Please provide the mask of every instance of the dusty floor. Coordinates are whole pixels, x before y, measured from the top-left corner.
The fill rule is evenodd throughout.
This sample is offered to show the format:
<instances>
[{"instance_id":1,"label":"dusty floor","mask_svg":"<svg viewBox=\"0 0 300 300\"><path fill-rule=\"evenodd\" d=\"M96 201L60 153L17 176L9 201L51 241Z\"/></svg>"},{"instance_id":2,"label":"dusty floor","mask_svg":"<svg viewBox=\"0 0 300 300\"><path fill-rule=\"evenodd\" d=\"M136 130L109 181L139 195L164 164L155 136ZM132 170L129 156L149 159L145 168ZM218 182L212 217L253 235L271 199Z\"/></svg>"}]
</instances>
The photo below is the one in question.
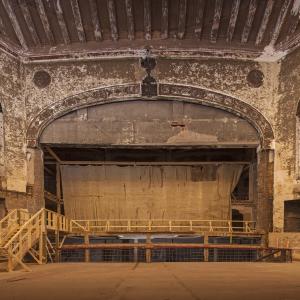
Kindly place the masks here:
<instances>
[{"instance_id":1,"label":"dusty floor","mask_svg":"<svg viewBox=\"0 0 300 300\"><path fill-rule=\"evenodd\" d=\"M72 264L50 264L42 266L32 266L32 272L28 273L19 271L12 273L0 273L0 299L27 300L33 300L84 299L88 300L97 299L119 299L142 300L149 299L154 300L181 299L185 300L196 299L216 299L269 300L267 299L278 300L300 299L300 263L286 264L250 263L183 263L123 264L80 263Z\"/></svg>"}]
</instances>

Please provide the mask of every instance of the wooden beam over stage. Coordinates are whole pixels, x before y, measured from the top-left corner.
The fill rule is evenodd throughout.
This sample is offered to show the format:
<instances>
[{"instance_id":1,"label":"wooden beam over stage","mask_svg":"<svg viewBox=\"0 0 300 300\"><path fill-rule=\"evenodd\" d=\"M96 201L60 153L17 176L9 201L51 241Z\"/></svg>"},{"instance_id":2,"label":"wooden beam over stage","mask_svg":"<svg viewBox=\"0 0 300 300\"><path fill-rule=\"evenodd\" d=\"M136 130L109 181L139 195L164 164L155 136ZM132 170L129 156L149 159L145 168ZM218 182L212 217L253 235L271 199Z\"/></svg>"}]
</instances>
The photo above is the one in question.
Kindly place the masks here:
<instances>
[{"instance_id":1,"label":"wooden beam over stage","mask_svg":"<svg viewBox=\"0 0 300 300\"><path fill-rule=\"evenodd\" d=\"M135 36L135 32L134 21L133 11L132 0L125 0L126 13L127 21L128 39L130 40L134 40Z\"/></svg>"},{"instance_id":2,"label":"wooden beam over stage","mask_svg":"<svg viewBox=\"0 0 300 300\"><path fill-rule=\"evenodd\" d=\"M7 0L2 0L3 5L6 12L9 17L10 20L16 35L23 49L26 50L28 49L28 46L22 31L17 18L13 9L11 5L11 1Z\"/></svg>"},{"instance_id":3,"label":"wooden beam over stage","mask_svg":"<svg viewBox=\"0 0 300 300\"><path fill-rule=\"evenodd\" d=\"M216 43L218 37L218 33L219 29L221 16L222 12L223 0L215 0L215 5L213 21L210 38L210 40L212 43Z\"/></svg>"},{"instance_id":4,"label":"wooden beam over stage","mask_svg":"<svg viewBox=\"0 0 300 300\"><path fill-rule=\"evenodd\" d=\"M91 18L93 25L94 37L96 41L98 41L102 40L102 32L100 23L98 14L96 0L89 0L89 4L91 13Z\"/></svg>"},{"instance_id":5,"label":"wooden beam over stage","mask_svg":"<svg viewBox=\"0 0 300 300\"><path fill-rule=\"evenodd\" d=\"M280 34L285 19L289 8L291 3L291 0L285 0L281 9L278 17L277 22L274 29L270 44L271 46L275 46L276 43Z\"/></svg>"},{"instance_id":6,"label":"wooden beam over stage","mask_svg":"<svg viewBox=\"0 0 300 300\"><path fill-rule=\"evenodd\" d=\"M60 158L58 156L49 146L45 146L45 147L48 152L56 161L56 162L60 163L62 162Z\"/></svg>"},{"instance_id":7,"label":"wooden beam over stage","mask_svg":"<svg viewBox=\"0 0 300 300\"><path fill-rule=\"evenodd\" d=\"M186 23L187 7L187 0L180 0L179 5L179 10L178 27L178 33L177 37L182 40L185 34Z\"/></svg>"},{"instance_id":8,"label":"wooden beam over stage","mask_svg":"<svg viewBox=\"0 0 300 300\"><path fill-rule=\"evenodd\" d=\"M46 36L50 44L54 44L54 38L53 34L51 30L50 24L45 10L44 4L43 4L42 0L35 0L36 8L37 6L37 11L41 20Z\"/></svg>"},{"instance_id":9,"label":"wooden beam over stage","mask_svg":"<svg viewBox=\"0 0 300 300\"><path fill-rule=\"evenodd\" d=\"M36 46L40 46L41 44L40 40L38 36L31 16L28 8L27 3L25 0L18 0L19 4L22 11L23 16L31 35L31 37Z\"/></svg>"},{"instance_id":10,"label":"wooden beam over stage","mask_svg":"<svg viewBox=\"0 0 300 300\"><path fill-rule=\"evenodd\" d=\"M80 42L85 42L86 40L85 34L82 21L80 10L78 2L78 0L71 0L71 5L74 18L75 24L77 30L77 34Z\"/></svg>"},{"instance_id":11,"label":"wooden beam over stage","mask_svg":"<svg viewBox=\"0 0 300 300\"><path fill-rule=\"evenodd\" d=\"M247 43L249 36L249 35L251 31L253 22L257 7L257 0L251 0L249 6L248 14L245 25L243 31L241 41L243 43Z\"/></svg>"},{"instance_id":12,"label":"wooden beam over stage","mask_svg":"<svg viewBox=\"0 0 300 300\"><path fill-rule=\"evenodd\" d=\"M144 35L146 40L151 40L152 36L151 35L151 4L150 0L144 0Z\"/></svg>"},{"instance_id":13,"label":"wooden beam over stage","mask_svg":"<svg viewBox=\"0 0 300 300\"><path fill-rule=\"evenodd\" d=\"M265 9L264 15L262 21L260 25L259 30L257 35L255 44L258 45L261 43L264 37L264 34L266 30L270 17L271 14L273 9L274 3L275 0L268 0L267 5Z\"/></svg>"},{"instance_id":14,"label":"wooden beam over stage","mask_svg":"<svg viewBox=\"0 0 300 300\"><path fill-rule=\"evenodd\" d=\"M232 6L230 19L228 28L227 33L227 39L226 37L227 42L231 42L235 29L237 19L239 11L240 4L240 0L234 0Z\"/></svg>"},{"instance_id":15,"label":"wooden beam over stage","mask_svg":"<svg viewBox=\"0 0 300 300\"><path fill-rule=\"evenodd\" d=\"M196 37L201 38L203 26L204 18L205 0L195 0L197 1L196 4L195 21L195 33Z\"/></svg>"},{"instance_id":16,"label":"wooden beam over stage","mask_svg":"<svg viewBox=\"0 0 300 300\"><path fill-rule=\"evenodd\" d=\"M111 36L112 40L117 41L119 37L118 33L117 22L116 13L115 4L114 0L108 0L107 2L107 6L109 18L110 28L111 32Z\"/></svg>"},{"instance_id":17,"label":"wooden beam over stage","mask_svg":"<svg viewBox=\"0 0 300 300\"><path fill-rule=\"evenodd\" d=\"M162 0L162 12L161 29L161 37L162 39L166 39L168 38L169 30L169 5L168 1L170 0Z\"/></svg>"},{"instance_id":18,"label":"wooden beam over stage","mask_svg":"<svg viewBox=\"0 0 300 300\"><path fill-rule=\"evenodd\" d=\"M53 3L55 11L59 25L60 29L60 32L63 38L64 43L66 44L70 44L71 42L68 31L62 8L61 4L61 0L54 0Z\"/></svg>"},{"instance_id":19,"label":"wooden beam over stage","mask_svg":"<svg viewBox=\"0 0 300 300\"><path fill-rule=\"evenodd\" d=\"M135 166L186 166L207 165L211 165L211 164L215 165L230 164L230 165L235 164L242 164L246 165L251 163L248 161L213 161L209 162L207 161L199 162L201 161L181 162L138 162L130 161L126 162L122 161L59 161L60 165L117 165L128 166L126 165ZM56 162L45 162L45 164L56 164Z\"/></svg>"}]
</instances>

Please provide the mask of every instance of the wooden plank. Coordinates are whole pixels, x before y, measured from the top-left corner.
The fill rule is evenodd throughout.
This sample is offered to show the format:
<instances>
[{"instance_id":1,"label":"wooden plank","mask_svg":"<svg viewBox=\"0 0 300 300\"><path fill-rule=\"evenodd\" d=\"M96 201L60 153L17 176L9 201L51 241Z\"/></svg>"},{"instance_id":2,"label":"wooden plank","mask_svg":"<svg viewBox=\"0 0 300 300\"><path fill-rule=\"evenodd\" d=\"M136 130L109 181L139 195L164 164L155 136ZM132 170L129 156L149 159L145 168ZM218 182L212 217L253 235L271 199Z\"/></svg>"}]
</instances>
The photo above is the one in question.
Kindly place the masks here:
<instances>
[{"instance_id":1,"label":"wooden plank","mask_svg":"<svg viewBox=\"0 0 300 300\"><path fill-rule=\"evenodd\" d=\"M14 30L16 35L18 39L20 44L24 50L28 50L28 46L22 31L20 27L19 23L15 14L13 10L11 5L11 1L7 0L2 0L3 5L5 10L8 15Z\"/></svg>"},{"instance_id":2,"label":"wooden plank","mask_svg":"<svg viewBox=\"0 0 300 300\"><path fill-rule=\"evenodd\" d=\"M49 146L45 146L45 147L48 152L56 161L60 163L61 161L61 160L57 155Z\"/></svg>"},{"instance_id":3,"label":"wooden plank","mask_svg":"<svg viewBox=\"0 0 300 300\"><path fill-rule=\"evenodd\" d=\"M129 40L133 40L135 37L134 20L133 13L132 0L125 0L126 13L127 19L128 38Z\"/></svg>"},{"instance_id":4,"label":"wooden plank","mask_svg":"<svg viewBox=\"0 0 300 300\"><path fill-rule=\"evenodd\" d=\"M144 35L146 40L151 40L151 4L150 0L144 0Z\"/></svg>"},{"instance_id":5,"label":"wooden plank","mask_svg":"<svg viewBox=\"0 0 300 300\"><path fill-rule=\"evenodd\" d=\"M53 1L53 3L56 14L63 39L65 44L69 44L71 43L67 27L64 16L60 0L55 0L57 1Z\"/></svg>"},{"instance_id":6,"label":"wooden plank","mask_svg":"<svg viewBox=\"0 0 300 300\"><path fill-rule=\"evenodd\" d=\"M61 178L60 165L58 162L56 165L56 193L57 207L57 211L60 215L61 211L61 202L60 204L61 196Z\"/></svg>"},{"instance_id":7,"label":"wooden plank","mask_svg":"<svg viewBox=\"0 0 300 300\"><path fill-rule=\"evenodd\" d=\"M96 41L98 41L102 40L102 32L99 18L98 13L97 7L96 0L89 0L90 9L91 13L91 17L93 25L94 31L94 37Z\"/></svg>"},{"instance_id":8,"label":"wooden plank","mask_svg":"<svg viewBox=\"0 0 300 300\"><path fill-rule=\"evenodd\" d=\"M240 0L234 0L232 6L231 12L230 19L227 32L227 42L231 42L235 29L237 19L239 11L240 4Z\"/></svg>"},{"instance_id":9,"label":"wooden plank","mask_svg":"<svg viewBox=\"0 0 300 300\"><path fill-rule=\"evenodd\" d=\"M179 5L179 11L178 28L178 33L177 37L180 39L183 39L185 32L186 23L187 7L187 0L180 0Z\"/></svg>"},{"instance_id":10,"label":"wooden plank","mask_svg":"<svg viewBox=\"0 0 300 300\"><path fill-rule=\"evenodd\" d=\"M222 12L223 0L215 0L215 5L213 22L211 31L211 35L210 40L212 43L216 43L217 40L220 23L221 16Z\"/></svg>"},{"instance_id":11,"label":"wooden plank","mask_svg":"<svg viewBox=\"0 0 300 300\"><path fill-rule=\"evenodd\" d=\"M289 8L291 3L291 0L285 0L280 11L275 27L273 33L270 43L271 46L275 46L276 43L280 34L281 30L287 14Z\"/></svg>"},{"instance_id":12,"label":"wooden plank","mask_svg":"<svg viewBox=\"0 0 300 300\"><path fill-rule=\"evenodd\" d=\"M196 5L197 5L196 7L195 24L195 34L200 40L202 33L204 17L205 1L205 0L197 0Z\"/></svg>"},{"instance_id":13,"label":"wooden plank","mask_svg":"<svg viewBox=\"0 0 300 300\"><path fill-rule=\"evenodd\" d=\"M44 4L43 4L42 0L35 0L36 8L37 6L37 11L41 20L46 36L50 44L54 44L54 38L53 34L51 30L50 24L45 10Z\"/></svg>"},{"instance_id":14,"label":"wooden plank","mask_svg":"<svg viewBox=\"0 0 300 300\"><path fill-rule=\"evenodd\" d=\"M77 30L78 37L80 42L85 42L86 40L85 34L82 21L81 14L78 2L78 0L71 0L71 5L73 13L75 25Z\"/></svg>"},{"instance_id":15,"label":"wooden plank","mask_svg":"<svg viewBox=\"0 0 300 300\"><path fill-rule=\"evenodd\" d=\"M204 249L202 248L215 249L236 249L253 250L266 249L260 245L251 245L229 244L210 244L188 243L142 243L100 243L98 244L75 244L63 245L59 250L84 249L131 249L136 247L145 249L164 248L197 248Z\"/></svg>"},{"instance_id":16,"label":"wooden plank","mask_svg":"<svg viewBox=\"0 0 300 300\"><path fill-rule=\"evenodd\" d=\"M262 42L264 35L265 32L270 18L270 16L272 12L275 0L268 0L265 10L264 15L262 19L262 21L260 25L259 30L257 35L255 44L258 45Z\"/></svg>"},{"instance_id":17,"label":"wooden plank","mask_svg":"<svg viewBox=\"0 0 300 300\"><path fill-rule=\"evenodd\" d=\"M107 3L108 12L110 25L112 41L113 40L115 41L118 40L118 33L117 22L116 13L115 4L114 0L108 0Z\"/></svg>"},{"instance_id":18,"label":"wooden plank","mask_svg":"<svg viewBox=\"0 0 300 300\"><path fill-rule=\"evenodd\" d=\"M245 25L243 31L241 41L242 43L246 43L248 41L249 35L251 31L253 22L257 7L257 0L251 0L249 5L249 9Z\"/></svg>"},{"instance_id":19,"label":"wooden plank","mask_svg":"<svg viewBox=\"0 0 300 300\"><path fill-rule=\"evenodd\" d=\"M161 37L162 39L166 39L168 38L169 22L169 5L168 1L170 0L162 0L162 12L161 29Z\"/></svg>"},{"instance_id":20,"label":"wooden plank","mask_svg":"<svg viewBox=\"0 0 300 300\"><path fill-rule=\"evenodd\" d=\"M23 15L28 28L31 34L32 39L35 44L36 45L40 46L41 44L40 40L38 36L29 10L27 4L25 0L20 0L18 1Z\"/></svg>"},{"instance_id":21,"label":"wooden plank","mask_svg":"<svg viewBox=\"0 0 300 300\"><path fill-rule=\"evenodd\" d=\"M2 17L0 15L0 31L2 34L2 35L7 37L6 31Z\"/></svg>"},{"instance_id":22,"label":"wooden plank","mask_svg":"<svg viewBox=\"0 0 300 300\"><path fill-rule=\"evenodd\" d=\"M237 164L242 164L246 165L251 163L250 162L244 161L225 161L219 162L213 161L209 162L205 161L201 162L197 161L183 162L140 162L130 161L126 162L122 161L60 161L61 166L62 165L117 165L124 166L122 165L128 166L126 165L141 166L188 166L193 165L191 166L202 165L217 165L228 164L232 165ZM49 163L50 162L45 162L45 164L54 164L53 162Z\"/></svg>"}]
</instances>

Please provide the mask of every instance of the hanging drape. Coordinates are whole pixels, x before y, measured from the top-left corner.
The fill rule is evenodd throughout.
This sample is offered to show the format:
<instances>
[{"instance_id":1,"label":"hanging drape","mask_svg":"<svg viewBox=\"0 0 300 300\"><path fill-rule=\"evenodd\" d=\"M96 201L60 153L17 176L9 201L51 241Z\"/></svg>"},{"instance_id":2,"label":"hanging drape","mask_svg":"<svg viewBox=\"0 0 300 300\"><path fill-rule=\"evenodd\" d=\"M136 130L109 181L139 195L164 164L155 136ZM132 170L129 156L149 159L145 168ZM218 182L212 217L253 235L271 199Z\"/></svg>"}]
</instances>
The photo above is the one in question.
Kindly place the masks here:
<instances>
[{"instance_id":1,"label":"hanging drape","mask_svg":"<svg viewBox=\"0 0 300 300\"><path fill-rule=\"evenodd\" d=\"M231 194L235 187L242 171L243 165L213 165L191 166L104 166L83 166L65 165L61 167L63 193L66 216L75 219L194 219L230 219L230 206Z\"/></svg>"}]
</instances>

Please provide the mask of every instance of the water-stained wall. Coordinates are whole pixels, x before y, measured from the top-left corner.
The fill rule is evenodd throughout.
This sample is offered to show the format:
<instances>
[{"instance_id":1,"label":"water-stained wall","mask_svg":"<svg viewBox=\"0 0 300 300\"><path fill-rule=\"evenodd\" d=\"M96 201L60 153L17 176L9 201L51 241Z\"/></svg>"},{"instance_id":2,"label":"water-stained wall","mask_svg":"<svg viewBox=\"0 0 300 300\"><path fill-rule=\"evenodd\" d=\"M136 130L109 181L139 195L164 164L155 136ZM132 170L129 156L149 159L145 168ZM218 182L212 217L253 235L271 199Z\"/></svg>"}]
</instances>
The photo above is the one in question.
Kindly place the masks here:
<instances>
[{"instance_id":1,"label":"water-stained wall","mask_svg":"<svg viewBox=\"0 0 300 300\"><path fill-rule=\"evenodd\" d=\"M298 100L298 88L300 84L299 69L300 52L296 51L280 62L261 62L212 58L208 59L184 59L158 58L156 67L152 73L153 77L160 83L180 84L190 86L197 86L235 97L250 105L262 113L271 125L275 134L275 141L272 146L275 150L275 158L269 155L265 158L275 163L274 198L274 226L279 231L283 226L283 201L292 199L299 196L295 192L296 177L295 170L295 117ZM50 104L61 101L66 98L87 90L110 85L133 83L140 83L145 76L145 71L140 66L139 58L109 59L105 60L61 62L47 62L22 65L5 54L1 54L1 85L0 92L4 115L5 162L4 181L7 190L25 194L27 185L35 185L34 168L30 162L35 154L31 150L26 148L26 128L34 117ZM50 84L43 88L37 87L33 81L35 71L44 70L50 74L51 80ZM247 79L249 72L254 69L262 71L264 75L263 84L255 88ZM39 154L35 153L36 157L40 161Z\"/></svg>"}]
</instances>

